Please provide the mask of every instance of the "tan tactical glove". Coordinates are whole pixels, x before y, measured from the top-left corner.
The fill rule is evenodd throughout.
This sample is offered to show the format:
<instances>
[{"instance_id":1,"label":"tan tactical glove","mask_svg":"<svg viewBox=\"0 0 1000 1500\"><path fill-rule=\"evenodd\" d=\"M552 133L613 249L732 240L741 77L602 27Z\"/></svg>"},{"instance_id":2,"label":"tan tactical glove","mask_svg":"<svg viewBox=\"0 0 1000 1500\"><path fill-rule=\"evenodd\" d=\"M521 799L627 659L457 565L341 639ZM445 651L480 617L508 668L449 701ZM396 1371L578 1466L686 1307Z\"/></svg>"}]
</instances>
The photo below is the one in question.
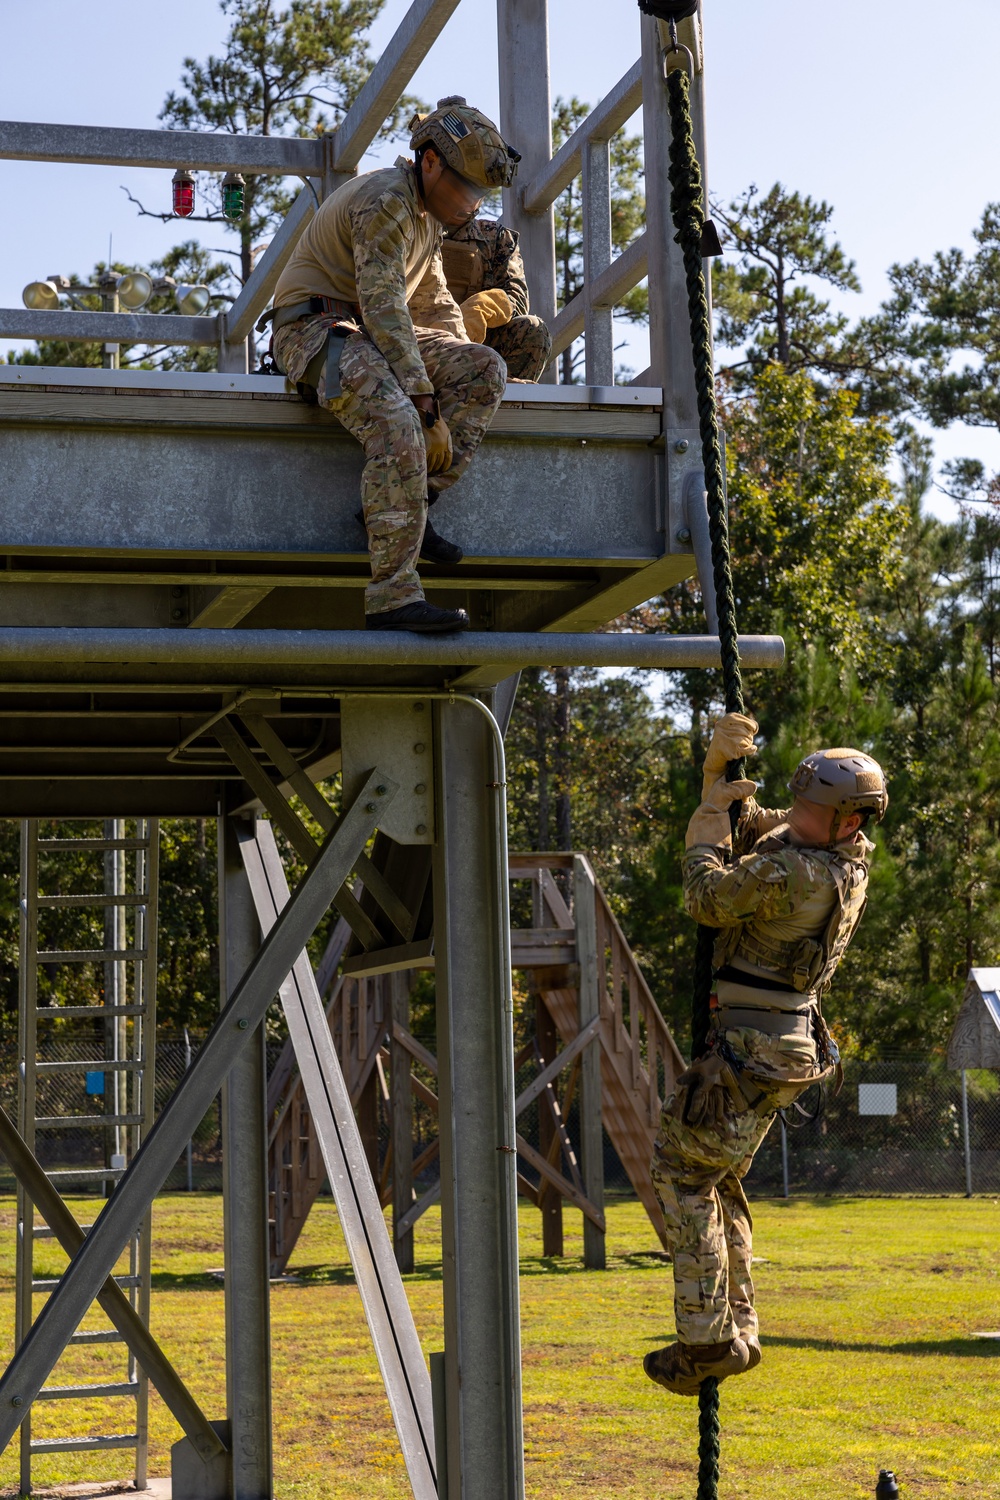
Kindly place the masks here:
<instances>
[{"instance_id":1,"label":"tan tactical glove","mask_svg":"<svg viewBox=\"0 0 1000 1500\"><path fill-rule=\"evenodd\" d=\"M433 426L429 428L425 425L422 430L425 443L428 475L447 471L451 467L453 456L453 449L451 433L444 419L439 414Z\"/></svg>"},{"instance_id":2,"label":"tan tactical glove","mask_svg":"<svg viewBox=\"0 0 1000 1500\"><path fill-rule=\"evenodd\" d=\"M702 798L707 799L716 780L725 773L729 761L757 754L753 739L758 729L758 724L752 717L735 713L728 713L716 722L705 759Z\"/></svg>"},{"instance_id":3,"label":"tan tactical glove","mask_svg":"<svg viewBox=\"0 0 1000 1500\"><path fill-rule=\"evenodd\" d=\"M685 837L685 847L690 848L694 845L711 845L722 848L731 848L731 831L729 809L732 802L748 800L756 790L756 782L748 780L728 782L720 776L714 783L707 798L699 805L689 822Z\"/></svg>"},{"instance_id":4,"label":"tan tactical glove","mask_svg":"<svg viewBox=\"0 0 1000 1500\"><path fill-rule=\"evenodd\" d=\"M506 292L497 288L474 293L459 305L470 342L483 343L487 329L502 326L511 320L513 313L512 305Z\"/></svg>"},{"instance_id":5,"label":"tan tactical glove","mask_svg":"<svg viewBox=\"0 0 1000 1500\"><path fill-rule=\"evenodd\" d=\"M694 1062L677 1080L677 1103L682 1123L723 1132L728 1128L727 1116L745 1111L746 1105L731 1066L716 1053L710 1052Z\"/></svg>"}]
</instances>

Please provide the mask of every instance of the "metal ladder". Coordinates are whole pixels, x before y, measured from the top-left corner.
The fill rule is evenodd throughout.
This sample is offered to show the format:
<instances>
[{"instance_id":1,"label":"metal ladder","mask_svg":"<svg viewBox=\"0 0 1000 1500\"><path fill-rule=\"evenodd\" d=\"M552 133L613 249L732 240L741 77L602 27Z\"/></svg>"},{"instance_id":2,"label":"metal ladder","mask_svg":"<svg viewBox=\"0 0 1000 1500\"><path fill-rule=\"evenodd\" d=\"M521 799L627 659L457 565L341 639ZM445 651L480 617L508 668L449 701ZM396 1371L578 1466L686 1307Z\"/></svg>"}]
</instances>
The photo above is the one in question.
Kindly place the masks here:
<instances>
[{"instance_id":1,"label":"metal ladder","mask_svg":"<svg viewBox=\"0 0 1000 1500\"><path fill-rule=\"evenodd\" d=\"M155 819L121 819L105 820L100 836L62 836L67 824L45 825L61 836L40 837L38 819L25 819L21 824L19 1130L44 1166L55 1158L50 1132L94 1132L90 1163L46 1167L46 1176L62 1192L75 1186L108 1195L137 1151L154 1118L158 823ZM131 1431L33 1439L31 1410L20 1427L20 1493L32 1493L32 1457L62 1452L135 1449L135 1489L147 1488L148 1378L128 1351L124 1378L43 1388L37 1399L67 1401L114 1397L134 1398L135 1420ZM35 1241L53 1239L50 1228L35 1222L35 1208L23 1188L17 1188L16 1345L20 1346L32 1325L36 1296L50 1292L58 1281L35 1274ZM128 1272L115 1278L147 1328L149 1318L151 1213L146 1214L128 1246ZM113 1327L90 1326L73 1334L70 1345L100 1346L125 1342ZM53 915L69 908L78 913L60 944L51 929L67 926ZM78 965L92 965L91 983L71 979ZM40 975L46 992L47 1004L39 1004ZM102 935L94 947L95 927Z\"/></svg>"}]
</instances>

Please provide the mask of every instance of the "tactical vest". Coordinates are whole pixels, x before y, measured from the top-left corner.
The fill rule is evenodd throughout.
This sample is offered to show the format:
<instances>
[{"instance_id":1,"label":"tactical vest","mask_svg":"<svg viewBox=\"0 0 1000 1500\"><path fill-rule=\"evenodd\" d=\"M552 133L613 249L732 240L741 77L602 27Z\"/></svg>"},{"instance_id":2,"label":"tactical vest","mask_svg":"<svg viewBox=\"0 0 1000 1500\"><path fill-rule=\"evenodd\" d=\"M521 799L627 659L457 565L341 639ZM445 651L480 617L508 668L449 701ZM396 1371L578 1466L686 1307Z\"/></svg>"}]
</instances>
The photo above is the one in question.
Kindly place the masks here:
<instances>
[{"instance_id":1,"label":"tactical vest","mask_svg":"<svg viewBox=\"0 0 1000 1500\"><path fill-rule=\"evenodd\" d=\"M485 260L480 242L473 240L456 241L446 237L442 242L441 249L444 274L450 291L456 302L461 303L476 292L484 290Z\"/></svg>"},{"instance_id":2,"label":"tactical vest","mask_svg":"<svg viewBox=\"0 0 1000 1500\"><path fill-rule=\"evenodd\" d=\"M766 970L769 976L801 993L811 992L824 993L859 924L867 902L868 869L864 861L837 850L809 849L809 855L824 865L833 879L837 898L823 931L817 936L785 941L768 932L765 924L756 925L753 920L724 929L716 943L713 961L717 970L737 957ZM748 975L748 984L752 986L752 976ZM765 852L759 846L755 852Z\"/></svg>"}]
</instances>

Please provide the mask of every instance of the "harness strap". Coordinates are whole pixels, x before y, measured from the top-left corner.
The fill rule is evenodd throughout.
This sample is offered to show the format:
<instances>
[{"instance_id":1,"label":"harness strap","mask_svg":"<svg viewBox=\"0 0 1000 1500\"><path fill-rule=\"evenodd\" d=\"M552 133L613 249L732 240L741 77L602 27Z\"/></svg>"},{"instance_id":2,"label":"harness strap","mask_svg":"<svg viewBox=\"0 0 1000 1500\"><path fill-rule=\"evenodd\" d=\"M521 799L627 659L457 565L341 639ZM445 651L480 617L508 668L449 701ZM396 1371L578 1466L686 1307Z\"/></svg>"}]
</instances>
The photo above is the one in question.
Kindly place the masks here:
<instances>
[{"instance_id":1,"label":"harness strap","mask_svg":"<svg viewBox=\"0 0 1000 1500\"><path fill-rule=\"evenodd\" d=\"M263 314L256 326L258 332L263 333L266 329L268 323L272 323L272 333L292 322L307 316L324 315L353 320L362 318L360 304L344 302L338 299L321 296L313 296L308 299L295 304L273 307Z\"/></svg>"},{"instance_id":2,"label":"harness strap","mask_svg":"<svg viewBox=\"0 0 1000 1500\"><path fill-rule=\"evenodd\" d=\"M794 1011L783 1011L750 1005L740 1006L722 1004L712 1013L721 1029L751 1028L774 1037L799 1036L807 1038L812 1034L814 1011L811 1007L804 1010Z\"/></svg>"}]
</instances>

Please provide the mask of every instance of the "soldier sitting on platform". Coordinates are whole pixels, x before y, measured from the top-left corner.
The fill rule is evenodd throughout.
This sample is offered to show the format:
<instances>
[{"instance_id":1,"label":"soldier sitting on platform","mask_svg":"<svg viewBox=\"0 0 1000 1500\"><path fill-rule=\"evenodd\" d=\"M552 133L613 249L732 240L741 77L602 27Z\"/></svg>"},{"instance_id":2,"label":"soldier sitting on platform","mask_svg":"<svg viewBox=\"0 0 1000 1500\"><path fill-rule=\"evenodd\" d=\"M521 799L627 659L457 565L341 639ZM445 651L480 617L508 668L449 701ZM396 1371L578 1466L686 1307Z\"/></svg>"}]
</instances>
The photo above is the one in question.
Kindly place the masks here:
<instances>
[{"instance_id":1,"label":"soldier sitting on platform","mask_svg":"<svg viewBox=\"0 0 1000 1500\"><path fill-rule=\"evenodd\" d=\"M372 575L365 597L366 627L428 632L466 629L469 621L463 610L437 608L425 600L417 568L418 556L436 562L461 562L462 550L438 535L427 519L427 506L463 476L502 398L507 371L495 351L469 341L463 319L444 282L440 250L443 228L466 224L490 188L511 184L519 157L488 118L456 95L440 101L435 111L412 122L411 148L416 158L347 181L324 201L281 273L275 292L273 355L277 366L307 399L332 411L364 447L361 520L367 528ZM429 288L442 314L439 329L415 328L410 304L422 282Z\"/></svg>"},{"instance_id":2,"label":"soldier sitting on platform","mask_svg":"<svg viewBox=\"0 0 1000 1500\"><path fill-rule=\"evenodd\" d=\"M673 1271L677 1342L646 1354L643 1364L647 1376L677 1394L696 1395L704 1378L741 1374L761 1361L752 1277L752 1221L742 1182L779 1109L790 1106L801 1092L839 1068L839 1057L819 1005L863 913L872 845L862 832L868 820L882 821L889 799L879 763L855 749L826 749L803 758L788 785L795 801L785 812L762 809L754 800L755 782L724 780L727 764L754 752L755 721L732 712L717 723L706 759L701 803L689 822L683 859L684 906L698 922L719 930L713 960L715 971L707 1050L692 1062L663 1108L652 1164L653 1181L664 1215ZM734 838L728 810L734 801L743 801Z\"/></svg>"},{"instance_id":3,"label":"soldier sitting on platform","mask_svg":"<svg viewBox=\"0 0 1000 1500\"><path fill-rule=\"evenodd\" d=\"M470 341L492 347L505 361L509 380L539 381L551 354L551 335L542 319L529 314L529 298L523 262L518 246L518 235L497 220L475 217L461 227L448 230L441 247L443 267L449 293L459 305ZM410 305L414 321L426 327L443 326L441 306L436 305L433 289L422 285Z\"/></svg>"}]
</instances>

